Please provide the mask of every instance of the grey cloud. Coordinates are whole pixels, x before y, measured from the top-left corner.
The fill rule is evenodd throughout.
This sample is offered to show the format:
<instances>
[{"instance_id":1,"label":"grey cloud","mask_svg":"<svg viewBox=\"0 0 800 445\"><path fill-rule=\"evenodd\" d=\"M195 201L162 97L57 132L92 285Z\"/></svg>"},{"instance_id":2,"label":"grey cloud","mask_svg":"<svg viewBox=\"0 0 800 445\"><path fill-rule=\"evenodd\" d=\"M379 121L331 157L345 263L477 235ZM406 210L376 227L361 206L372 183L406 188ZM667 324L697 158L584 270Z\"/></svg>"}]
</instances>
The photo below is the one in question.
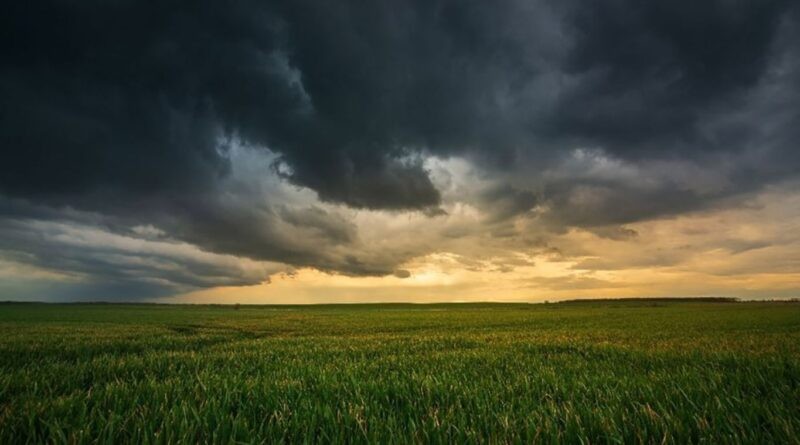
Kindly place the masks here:
<instances>
[{"instance_id":1,"label":"grey cloud","mask_svg":"<svg viewBox=\"0 0 800 445\"><path fill-rule=\"evenodd\" d=\"M328 240L332 240L338 243L346 243L353 242L356 236L356 229L354 224L340 216L336 215L331 215L323 209L314 206L306 208L298 209L289 208L284 206L279 212L283 221L297 227L308 227L318 232Z\"/></svg>"},{"instance_id":2,"label":"grey cloud","mask_svg":"<svg viewBox=\"0 0 800 445\"><path fill-rule=\"evenodd\" d=\"M3 24L10 38L3 66L3 146L13 148L15 171L3 175L3 190L12 195L32 196L96 208L104 205L86 197L99 190L145 196L173 188L197 190L227 173L224 136L235 135L252 144L270 146L290 168L284 177L316 191L323 200L367 208L405 209L435 207L441 198L420 163L407 161L407 155L421 150L443 155L464 154L489 162L486 167L512 167L522 150L538 158L580 144L598 145L625 158L677 156L701 158L710 151L740 152L753 136L753 127L731 136L729 127L708 134L705 121L758 84L777 53L796 50L776 37L781 25L793 32L795 17L790 2L663 2L641 3L620 0L599 4L504 1L490 7L479 2L411 2L388 5L320 4L316 2L274 2L200 3L189 11L171 3L160 5L158 20L151 20L151 6L130 2L99 5L19 4L10 9Z\"/></svg>"},{"instance_id":3,"label":"grey cloud","mask_svg":"<svg viewBox=\"0 0 800 445\"><path fill-rule=\"evenodd\" d=\"M612 226L608 227L597 227L592 229L592 233L598 236L609 239L618 241L631 240L636 238L640 235L636 230L622 226Z\"/></svg>"},{"instance_id":4,"label":"grey cloud","mask_svg":"<svg viewBox=\"0 0 800 445\"><path fill-rule=\"evenodd\" d=\"M410 271L403 269L398 269L394 271L394 276L402 279L409 278L411 275Z\"/></svg>"},{"instance_id":5,"label":"grey cloud","mask_svg":"<svg viewBox=\"0 0 800 445\"><path fill-rule=\"evenodd\" d=\"M479 202L482 208L488 211L489 215L489 220L492 222L502 221L529 211L535 207L538 201L537 197L533 192L526 190L520 190L508 185L495 186L483 191L479 199Z\"/></svg>"},{"instance_id":6,"label":"grey cloud","mask_svg":"<svg viewBox=\"0 0 800 445\"><path fill-rule=\"evenodd\" d=\"M466 158L490 179L491 186L460 198L482 209L487 227L449 225L441 231L447 239L490 233L501 239L521 235L506 222L521 217L560 232L577 225L615 238L625 234L612 228L639 221L706 209L797 175L800 101L800 8L791 1L577 1L416 1L366 4L244 0L235 2L196 1L190 8L175 2L14 2L0 18L3 56L0 61L0 219L30 219L95 225L108 231L183 241L206 251L354 275L391 275L401 263L433 248L396 248L389 253L363 244L349 214L322 209L326 205L394 212L415 211L444 218L443 193L434 184L423 160L428 156ZM312 190L320 202L288 202L277 194L281 185L260 178L276 174L291 185ZM257 171L236 173L239 144L275 157ZM224 273L208 271L171 280L200 286L227 282ZM581 146L605 155L588 163L564 165L564 159ZM113 261L90 254L81 271L103 275ZM34 241L10 230L4 237L22 236L13 249L41 252ZM66 262L47 266L66 270L81 262L76 255ZM135 233L134 228L150 226L164 233ZM152 274L129 267L131 274Z\"/></svg>"},{"instance_id":7,"label":"grey cloud","mask_svg":"<svg viewBox=\"0 0 800 445\"><path fill-rule=\"evenodd\" d=\"M41 298L51 298L55 295L84 300L101 299L123 299L162 295L222 285L236 286L260 283L268 279L269 274L281 270L281 266L274 264L244 264L236 258L207 253L187 244L164 241L155 241L111 233L100 227L58 222L5 219L0 226L0 258L39 269L56 272L64 276L58 282L64 289ZM114 290L108 294L101 293Z\"/></svg>"}]
</instances>

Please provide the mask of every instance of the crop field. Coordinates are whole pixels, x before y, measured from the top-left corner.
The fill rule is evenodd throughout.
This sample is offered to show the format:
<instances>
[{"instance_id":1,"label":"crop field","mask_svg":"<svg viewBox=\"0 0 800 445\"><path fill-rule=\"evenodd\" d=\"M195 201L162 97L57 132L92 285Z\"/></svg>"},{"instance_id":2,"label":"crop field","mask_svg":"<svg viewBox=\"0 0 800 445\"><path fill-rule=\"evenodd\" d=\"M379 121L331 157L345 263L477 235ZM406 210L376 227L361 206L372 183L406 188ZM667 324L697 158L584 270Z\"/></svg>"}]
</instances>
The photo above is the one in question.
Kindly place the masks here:
<instances>
[{"instance_id":1,"label":"crop field","mask_svg":"<svg viewBox=\"0 0 800 445\"><path fill-rule=\"evenodd\" d=\"M475 443L800 443L800 303L628 302L523 305L501 304L425 305L257 306L82 305L0 304L0 444L35 443L275 443Z\"/></svg>"}]
</instances>

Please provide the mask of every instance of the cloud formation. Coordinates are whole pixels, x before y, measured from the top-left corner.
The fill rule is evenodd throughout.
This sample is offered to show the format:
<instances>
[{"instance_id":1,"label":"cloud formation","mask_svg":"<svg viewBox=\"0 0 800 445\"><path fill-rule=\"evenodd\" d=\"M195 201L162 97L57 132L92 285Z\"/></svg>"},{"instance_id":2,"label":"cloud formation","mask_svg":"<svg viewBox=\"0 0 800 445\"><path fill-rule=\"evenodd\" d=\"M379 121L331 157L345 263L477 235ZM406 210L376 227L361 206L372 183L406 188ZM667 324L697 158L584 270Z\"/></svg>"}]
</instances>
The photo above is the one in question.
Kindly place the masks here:
<instances>
[{"instance_id":1,"label":"cloud formation","mask_svg":"<svg viewBox=\"0 0 800 445\"><path fill-rule=\"evenodd\" d=\"M405 264L438 252L449 252L493 270L512 270L518 254L582 254L556 247L553 240L575 229L618 242L644 236L629 225L734 207L775 184L793 183L800 168L800 8L792 1L581 1L417 2L373 3L245 0L234 2L199 1L189 6L176 2L16 2L0 18L3 54L0 65L0 257L18 265L69 274L145 296L192 289L257 283L280 271L310 268L337 275L415 277ZM75 243L90 231L93 238L135 243L109 253L93 243ZM595 277L559 281L577 287L601 282ZM182 249L195 249L202 260L184 255ZM735 252L759 248L744 243Z\"/></svg>"}]
</instances>

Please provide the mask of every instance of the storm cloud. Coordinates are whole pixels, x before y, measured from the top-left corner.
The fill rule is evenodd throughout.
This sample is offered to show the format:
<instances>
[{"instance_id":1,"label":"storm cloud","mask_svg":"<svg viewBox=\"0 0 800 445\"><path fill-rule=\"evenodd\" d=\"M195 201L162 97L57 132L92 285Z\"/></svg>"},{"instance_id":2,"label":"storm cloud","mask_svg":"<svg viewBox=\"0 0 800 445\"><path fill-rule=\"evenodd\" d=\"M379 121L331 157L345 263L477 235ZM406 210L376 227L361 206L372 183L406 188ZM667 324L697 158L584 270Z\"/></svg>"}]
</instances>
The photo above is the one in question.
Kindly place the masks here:
<instances>
[{"instance_id":1,"label":"storm cloud","mask_svg":"<svg viewBox=\"0 0 800 445\"><path fill-rule=\"evenodd\" d=\"M15 262L49 270L78 274L145 294L264 281L272 273L306 267L349 276L411 276L402 264L446 247L476 253L462 241L491 239L495 250L580 228L602 236L627 240L625 224L731 206L768 186L795 180L800 166L800 8L792 1L498 1L337 2L244 0L191 2L87 1L14 2L0 16L0 151L0 249ZM96 231L105 235L194 248L215 258L201 261L147 249L135 254L101 253L94 247L59 244L64 238L37 237L30 227ZM393 218L413 218L413 231L364 229L364 218L380 225ZM468 164L472 181L444 168L454 160ZM239 258L259 265L244 271L219 258Z\"/></svg>"}]
</instances>

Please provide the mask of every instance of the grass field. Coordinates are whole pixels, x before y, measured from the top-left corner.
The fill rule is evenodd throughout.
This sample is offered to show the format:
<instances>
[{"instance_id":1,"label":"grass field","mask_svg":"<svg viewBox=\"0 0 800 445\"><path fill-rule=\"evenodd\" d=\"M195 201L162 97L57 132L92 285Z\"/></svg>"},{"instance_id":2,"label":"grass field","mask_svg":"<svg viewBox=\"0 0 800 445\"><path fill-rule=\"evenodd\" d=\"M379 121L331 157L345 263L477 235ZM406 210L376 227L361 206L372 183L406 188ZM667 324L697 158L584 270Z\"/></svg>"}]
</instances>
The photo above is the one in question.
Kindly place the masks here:
<instances>
[{"instance_id":1,"label":"grass field","mask_svg":"<svg viewBox=\"0 0 800 445\"><path fill-rule=\"evenodd\" d=\"M760 303L671 303L639 301L635 302L532 305L391 305L279 307L0 304L0 445L33 442L77 443L268 442L580 443L682 442L709 443L800 443L800 304Z\"/></svg>"}]
</instances>

